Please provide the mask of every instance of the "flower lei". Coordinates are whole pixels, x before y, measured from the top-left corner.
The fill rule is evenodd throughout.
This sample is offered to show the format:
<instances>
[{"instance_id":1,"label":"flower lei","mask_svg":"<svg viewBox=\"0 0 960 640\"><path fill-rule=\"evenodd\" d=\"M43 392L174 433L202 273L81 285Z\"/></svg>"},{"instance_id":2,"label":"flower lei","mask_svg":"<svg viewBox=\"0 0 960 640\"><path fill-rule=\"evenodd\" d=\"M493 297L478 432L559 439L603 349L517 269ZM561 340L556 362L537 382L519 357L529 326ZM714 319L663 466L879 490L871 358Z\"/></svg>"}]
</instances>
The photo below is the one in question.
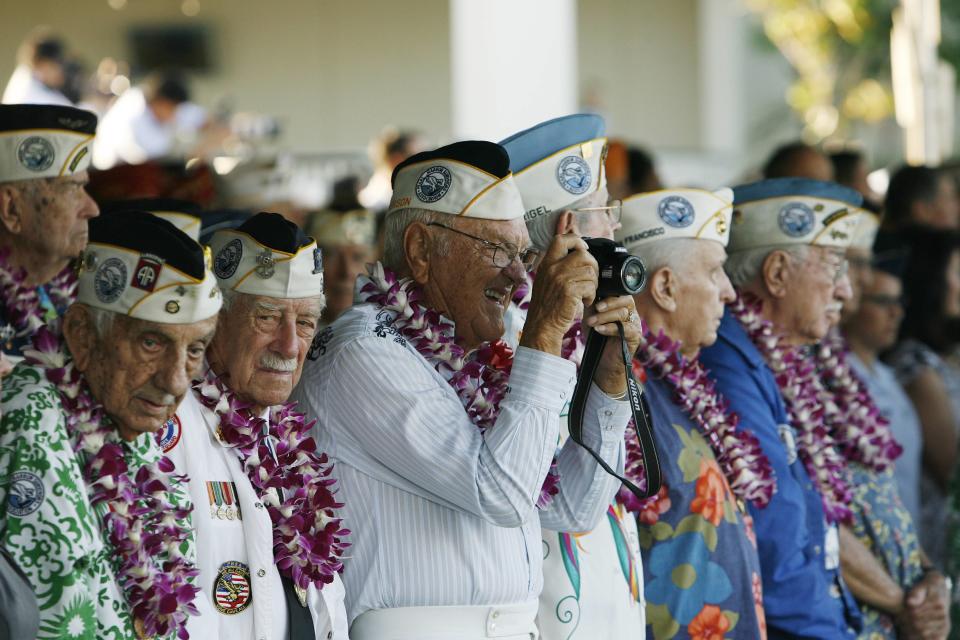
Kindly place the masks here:
<instances>
[{"instance_id":1,"label":"flower lei","mask_svg":"<svg viewBox=\"0 0 960 640\"><path fill-rule=\"evenodd\" d=\"M10 338L33 335L45 322L37 287L25 286L26 270L11 267L7 262L10 253L9 249L2 249L0 253L0 302L7 311L7 320L16 333ZM77 278L74 270L69 265L44 286L48 295L55 308L65 308L74 302L76 296Z\"/></svg>"},{"instance_id":2,"label":"flower lei","mask_svg":"<svg viewBox=\"0 0 960 640\"><path fill-rule=\"evenodd\" d=\"M455 341L455 326L451 321L422 303L423 293L411 278L401 279L378 263L369 267L368 276L361 276L363 283L359 293L360 301L373 303L396 314L393 326L448 382L457 394L471 420L482 432L494 425L499 414L500 404L506 393L513 356L512 350L503 342L485 343L468 355ZM537 506L543 510L559 491L559 472L554 458L538 497Z\"/></svg>"},{"instance_id":3,"label":"flower lei","mask_svg":"<svg viewBox=\"0 0 960 640\"><path fill-rule=\"evenodd\" d=\"M815 353L816 363L827 394L832 396L828 405L833 411L828 412L828 420L832 428L832 434L837 441L841 452L848 461L857 462L877 472L882 472L892 468L893 462L904 451L890 431L889 423L880 413L863 383L852 369L847 359L847 345L839 331L832 331L817 347Z\"/></svg>"},{"instance_id":4,"label":"flower lei","mask_svg":"<svg viewBox=\"0 0 960 640\"><path fill-rule=\"evenodd\" d=\"M787 346L774 331L772 323L762 318L760 301L742 293L730 307L731 312L744 328L772 371L785 402L790 422L796 432L798 454L808 474L816 482L828 523L849 522L853 516L849 507L852 495L847 476L845 461L837 449L838 444L831 434L827 418L828 411L833 411L831 400L824 404L828 396L819 377L815 362L805 357L803 348Z\"/></svg>"},{"instance_id":5,"label":"flower lei","mask_svg":"<svg viewBox=\"0 0 960 640\"><path fill-rule=\"evenodd\" d=\"M104 504L103 529L112 548L118 583L125 594L137 629L144 637L166 637L175 633L178 638L187 639L186 621L188 616L200 614L193 602L200 589L191 583L200 573L180 551L181 543L189 538L192 505L176 506L169 499L170 494L187 479L183 475L172 475L175 465L166 457L133 470L128 466L120 440L102 406L93 398L87 385L55 332L44 326L33 336L33 348L25 351L27 362L44 368L45 378L56 386L66 415L66 429L78 457L92 505Z\"/></svg>"},{"instance_id":6,"label":"flower lei","mask_svg":"<svg viewBox=\"0 0 960 640\"><path fill-rule=\"evenodd\" d=\"M225 446L235 451L259 497L267 509L273 524L273 551L277 568L290 577L298 588L305 589L312 583L318 590L332 582L335 574L342 569L343 551L351 545L341 540L351 532L344 528L334 510L344 506L334 498L332 487L336 481L330 477L332 466L325 454L317 454L314 440L308 434L315 421L306 423L304 414L296 411L294 402L271 408L268 421L251 413L251 403L240 400L211 369L193 387L199 402L219 416L218 435Z\"/></svg>"},{"instance_id":7,"label":"flower lei","mask_svg":"<svg viewBox=\"0 0 960 640\"><path fill-rule=\"evenodd\" d=\"M774 472L756 437L749 432L737 429L739 418L737 414L729 412L726 400L721 398L698 358L689 359L680 354L680 344L667 337L662 330L655 336L645 329L634 362L650 375L667 382L673 390L673 400L693 422L706 438L735 495L745 501L751 501L760 508L768 504L776 488ZM633 420L627 428L625 474L640 488L647 487L640 446L632 432ZM653 502L664 499L665 491L641 500L623 486L616 497L628 510L638 514L649 508Z\"/></svg>"}]
</instances>

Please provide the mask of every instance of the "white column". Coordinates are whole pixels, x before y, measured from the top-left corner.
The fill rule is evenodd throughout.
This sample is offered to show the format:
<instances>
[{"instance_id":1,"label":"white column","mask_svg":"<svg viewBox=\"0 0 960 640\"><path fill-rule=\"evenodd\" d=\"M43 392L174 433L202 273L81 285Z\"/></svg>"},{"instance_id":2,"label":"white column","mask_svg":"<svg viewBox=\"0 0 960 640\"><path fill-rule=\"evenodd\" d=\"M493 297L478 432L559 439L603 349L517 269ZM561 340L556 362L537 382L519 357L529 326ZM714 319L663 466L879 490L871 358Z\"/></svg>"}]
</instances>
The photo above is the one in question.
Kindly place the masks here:
<instances>
[{"instance_id":1,"label":"white column","mask_svg":"<svg viewBox=\"0 0 960 640\"><path fill-rule=\"evenodd\" d=\"M496 141L546 119L575 112L578 106L577 85L577 55L576 0L450 0L452 124L454 137L458 139L483 139ZM429 70L423 70L425 74L419 81L427 81Z\"/></svg>"},{"instance_id":2,"label":"white column","mask_svg":"<svg viewBox=\"0 0 960 640\"><path fill-rule=\"evenodd\" d=\"M725 0L698 0L697 11L700 104L701 144L705 151L741 154L744 148L746 137L746 110L743 106L743 48L747 39L745 24L745 11L739 3Z\"/></svg>"}]
</instances>

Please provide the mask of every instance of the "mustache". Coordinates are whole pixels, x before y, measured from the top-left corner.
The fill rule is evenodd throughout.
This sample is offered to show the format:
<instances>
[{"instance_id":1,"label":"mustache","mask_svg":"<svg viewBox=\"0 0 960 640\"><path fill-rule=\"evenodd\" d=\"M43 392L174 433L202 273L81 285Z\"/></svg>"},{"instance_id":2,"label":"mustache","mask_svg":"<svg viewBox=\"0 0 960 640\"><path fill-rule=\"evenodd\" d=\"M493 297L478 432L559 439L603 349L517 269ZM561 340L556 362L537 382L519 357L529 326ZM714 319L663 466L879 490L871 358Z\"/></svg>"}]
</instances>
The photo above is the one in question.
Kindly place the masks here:
<instances>
[{"instance_id":1,"label":"mustache","mask_svg":"<svg viewBox=\"0 0 960 640\"><path fill-rule=\"evenodd\" d=\"M259 359L259 365L265 368L285 372L295 372L298 363L297 358L285 358L277 354L271 352L267 352Z\"/></svg>"},{"instance_id":2,"label":"mustache","mask_svg":"<svg viewBox=\"0 0 960 640\"><path fill-rule=\"evenodd\" d=\"M826 311L828 313L834 312L832 313L840 313L843 308L843 303L839 302L835 302L827 304Z\"/></svg>"}]
</instances>

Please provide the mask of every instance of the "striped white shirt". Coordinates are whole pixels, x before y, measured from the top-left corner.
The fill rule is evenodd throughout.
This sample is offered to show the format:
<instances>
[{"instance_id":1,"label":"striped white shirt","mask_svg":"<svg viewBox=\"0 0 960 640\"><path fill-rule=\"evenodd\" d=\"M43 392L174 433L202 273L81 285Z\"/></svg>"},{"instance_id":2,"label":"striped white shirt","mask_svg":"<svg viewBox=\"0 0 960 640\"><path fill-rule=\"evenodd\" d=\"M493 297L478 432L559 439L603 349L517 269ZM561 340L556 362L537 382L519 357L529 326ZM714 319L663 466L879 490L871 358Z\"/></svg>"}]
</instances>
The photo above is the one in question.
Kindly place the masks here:
<instances>
[{"instance_id":1,"label":"striped white shirt","mask_svg":"<svg viewBox=\"0 0 960 640\"><path fill-rule=\"evenodd\" d=\"M349 621L368 610L413 606L511 604L538 598L542 585L541 525L570 532L594 529L620 485L616 479L606 474L585 450L569 440L559 452L561 491L543 512L534 506L557 446L560 412L573 390L575 365L558 357L522 347L517 350L506 395L496 424L483 434L472 424L455 392L436 370L391 327L392 315L379 307L367 303L352 308L316 338L295 396L303 410L319 419L315 431L318 447L333 457L345 524L353 532L343 575ZM594 386L588 397L583 439L617 469L623 468L623 433L630 414L628 402L612 400Z\"/></svg>"}]
</instances>

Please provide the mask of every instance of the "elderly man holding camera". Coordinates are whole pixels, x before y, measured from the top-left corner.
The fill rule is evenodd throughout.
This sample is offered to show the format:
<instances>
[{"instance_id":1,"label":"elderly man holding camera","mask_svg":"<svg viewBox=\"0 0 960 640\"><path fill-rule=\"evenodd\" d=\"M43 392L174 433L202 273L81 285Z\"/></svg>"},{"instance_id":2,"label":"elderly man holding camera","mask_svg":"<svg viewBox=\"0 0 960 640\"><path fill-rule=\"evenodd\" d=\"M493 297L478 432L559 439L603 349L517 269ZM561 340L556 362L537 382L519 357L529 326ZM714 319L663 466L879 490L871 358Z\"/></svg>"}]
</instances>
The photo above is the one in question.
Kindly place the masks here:
<instances>
[{"instance_id":1,"label":"elderly man holding camera","mask_svg":"<svg viewBox=\"0 0 960 640\"><path fill-rule=\"evenodd\" d=\"M504 330L503 316L513 291L535 260L523 221L524 209L503 148L490 142L462 142L413 156L395 169L394 193L387 219L385 261L358 280L359 303L316 337L296 394L319 419L318 444L333 457L345 519L353 531L351 557L343 564L351 639L536 637L537 598L543 585L540 524L560 530L587 530L597 526L618 486L582 447L570 441L557 452L559 417L575 376L575 365L559 357L564 334L585 307L593 309L594 325L603 336L618 335L616 322L623 322L629 347L635 349L640 329L632 298L625 296L595 302L599 267L582 239L572 234L555 237L541 262L524 332L515 355L500 340ZM630 411L618 343L605 351L587 401L584 441L615 469L623 468L623 435Z\"/></svg>"},{"instance_id":2,"label":"elderly man holding camera","mask_svg":"<svg viewBox=\"0 0 960 640\"><path fill-rule=\"evenodd\" d=\"M550 527L542 529L544 585L536 624L544 640L606 637L610 640L642 637L644 624L642 575L636 521L622 504L612 501L605 515L593 530L555 530ZM501 142L509 155L516 182L526 211L525 220L532 247L546 252L555 236L568 234L612 240L619 225L620 203L609 206L605 167L607 142L603 118L592 114L573 114L544 122L513 135ZM505 341L514 345L522 336L535 275L531 272L515 293L505 317ZM586 339L580 317L567 328L560 355L580 367ZM561 440L568 439L569 402L561 412Z\"/></svg>"}]
</instances>

